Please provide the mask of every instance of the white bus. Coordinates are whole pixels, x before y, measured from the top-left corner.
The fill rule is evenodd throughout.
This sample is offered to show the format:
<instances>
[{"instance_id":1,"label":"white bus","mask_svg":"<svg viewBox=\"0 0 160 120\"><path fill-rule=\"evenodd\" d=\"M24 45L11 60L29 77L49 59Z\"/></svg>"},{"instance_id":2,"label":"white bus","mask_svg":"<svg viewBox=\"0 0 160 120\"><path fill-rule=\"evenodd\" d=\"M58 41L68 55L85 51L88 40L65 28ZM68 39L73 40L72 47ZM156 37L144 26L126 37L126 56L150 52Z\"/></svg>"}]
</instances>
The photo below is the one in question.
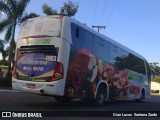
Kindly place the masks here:
<instances>
[{"instance_id":1,"label":"white bus","mask_svg":"<svg viewBox=\"0 0 160 120\"><path fill-rule=\"evenodd\" d=\"M150 71L149 66L145 58L124 46L113 40L105 36L98 33L92 29L72 18L64 16L46 16L44 17L38 17L30 19L24 22L21 27L18 38L15 55L15 60L13 68L12 85L14 90L17 90L25 92L47 96L53 96L58 101L68 101L74 98L78 98L82 100L92 100L95 105L102 105L106 99L113 99L117 100L122 99L133 99L137 101L141 101L146 98L149 98L150 94Z\"/></svg>"}]
</instances>

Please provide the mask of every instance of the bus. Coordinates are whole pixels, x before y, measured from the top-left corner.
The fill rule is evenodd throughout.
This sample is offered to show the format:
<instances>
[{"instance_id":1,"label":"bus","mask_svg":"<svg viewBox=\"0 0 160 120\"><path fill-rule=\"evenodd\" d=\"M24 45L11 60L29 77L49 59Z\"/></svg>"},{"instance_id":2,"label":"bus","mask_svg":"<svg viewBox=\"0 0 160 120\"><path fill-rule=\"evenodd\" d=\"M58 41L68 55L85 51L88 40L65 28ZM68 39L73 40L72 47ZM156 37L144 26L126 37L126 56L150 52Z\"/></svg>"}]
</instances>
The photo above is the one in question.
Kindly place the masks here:
<instances>
[{"instance_id":1,"label":"bus","mask_svg":"<svg viewBox=\"0 0 160 120\"><path fill-rule=\"evenodd\" d=\"M21 26L18 37L16 48L13 68L12 75L12 83L13 89L25 92L30 93L46 96L52 96L58 101L69 101L75 98L79 99L83 101L88 101L93 103L98 106L104 104L105 100L113 100L128 99L135 100L140 102L145 99L150 97L150 81L151 83L150 74L150 68L148 63L146 59L140 55L126 47L115 41L97 32L83 24L73 18L57 15L59 16L43 16L30 19L26 20Z\"/></svg>"}]
</instances>

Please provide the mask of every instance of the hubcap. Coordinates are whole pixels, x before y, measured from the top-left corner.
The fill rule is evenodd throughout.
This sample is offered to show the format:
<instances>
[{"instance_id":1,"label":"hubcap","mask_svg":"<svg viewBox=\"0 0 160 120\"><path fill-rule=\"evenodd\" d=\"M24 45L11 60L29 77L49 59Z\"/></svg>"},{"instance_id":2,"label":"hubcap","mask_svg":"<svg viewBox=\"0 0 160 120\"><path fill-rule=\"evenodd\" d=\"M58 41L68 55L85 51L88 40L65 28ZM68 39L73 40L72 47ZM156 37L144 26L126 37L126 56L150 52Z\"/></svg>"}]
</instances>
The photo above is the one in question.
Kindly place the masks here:
<instances>
[{"instance_id":1,"label":"hubcap","mask_svg":"<svg viewBox=\"0 0 160 120\"><path fill-rule=\"evenodd\" d=\"M103 102L104 96L102 93L99 97L99 102L102 103Z\"/></svg>"}]
</instances>

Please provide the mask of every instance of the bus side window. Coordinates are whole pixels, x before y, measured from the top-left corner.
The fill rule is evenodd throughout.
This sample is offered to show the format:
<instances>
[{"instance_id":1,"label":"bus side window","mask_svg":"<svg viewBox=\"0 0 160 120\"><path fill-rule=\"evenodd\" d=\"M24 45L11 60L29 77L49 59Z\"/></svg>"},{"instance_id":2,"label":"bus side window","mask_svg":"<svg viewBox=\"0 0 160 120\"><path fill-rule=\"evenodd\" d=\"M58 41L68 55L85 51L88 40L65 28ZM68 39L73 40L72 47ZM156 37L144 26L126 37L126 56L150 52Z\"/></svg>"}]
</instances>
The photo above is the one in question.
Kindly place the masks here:
<instances>
[{"instance_id":1,"label":"bus side window","mask_svg":"<svg viewBox=\"0 0 160 120\"><path fill-rule=\"evenodd\" d=\"M113 44L110 44L109 49L109 54L110 52L109 57L109 61L110 63L115 64L117 62L117 58L120 57L121 53L120 55L120 48L117 46Z\"/></svg>"},{"instance_id":2,"label":"bus side window","mask_svg":"<svg viewBox=\"0 0 160 120\"><path fill-rule=\"evenodd\" d=\"M105 41L105 49L103 55L104 53L105 59L108 63L109 61L109 49L110 43L107 41Z\"/></svg>"},{"instance_id":3,"label":"bus side window","mask_svg":"<svg viewBox=\"0 0 160 120\"><path fill-rule=\"evenodd\" d=\"M77 25L73 23L71 23L71 32L73 47L72 45L73 49L78 50L83 46L83 40L82 42L83 38L82 40L83 36L83 30L81 30L81 28Z\"/></svg>"},{"instance_id":4,"label":"bus side window","mask_svg":"<svg viewBox=\"0 0 160 120\"><path fill-rule=\"evenodd\" d=\"M145 64L143 60L134 55L130 53L128 56L128 62L130 65L130 67L129 68L134 71L142 74L146 75L146 73Z\"/></svg>"},{"instance_id":5,"label":"bus side window","mask_svg":"<svg viewBox=\"0 0 160 120\"><path fill-rule=\"evenodd\" d=\"M77 27L75 31L75 35L78 39L79 37L79 27Z\"/></svg>"},{"instance_id":6,"label":"bus side window","mask_svg":"<svg viewBox=\"0 0 160 120\"><path fill-rule=\"evenodd\" d=\"M151 83L152 74L151 73L151 69L148 63L148 62L145 61L147 68L147 70L148 82ZM153 74L153 77L155 77L155 74ZM154 73L155 73L155 72L154 71Z\"/></svg>"},{"instance_id":7,"label":"bus side window","mask_svg":"<svg viewBox=\"0 0 160 120\"><path fill-rule=\"evenodd\" d=\"M86 30L85 29L84 36L84 48L86 48L90 50L91 51L93 51L93 34Z\"/></svg>"},{"instance_id":8,"label":"bus side window","mask_svg":"<svg viewBox=\"0 0 160 120\"><path fill-rule=\"evenodd\" d=\"M96 55L100 60L104 60L104 61L108 62L108 49L109 43L103 39L97 36L94 36L94 40L93 43L94 41L93 46L93 51L95 55L96 53Z\"/></svg>"}]
</instances>

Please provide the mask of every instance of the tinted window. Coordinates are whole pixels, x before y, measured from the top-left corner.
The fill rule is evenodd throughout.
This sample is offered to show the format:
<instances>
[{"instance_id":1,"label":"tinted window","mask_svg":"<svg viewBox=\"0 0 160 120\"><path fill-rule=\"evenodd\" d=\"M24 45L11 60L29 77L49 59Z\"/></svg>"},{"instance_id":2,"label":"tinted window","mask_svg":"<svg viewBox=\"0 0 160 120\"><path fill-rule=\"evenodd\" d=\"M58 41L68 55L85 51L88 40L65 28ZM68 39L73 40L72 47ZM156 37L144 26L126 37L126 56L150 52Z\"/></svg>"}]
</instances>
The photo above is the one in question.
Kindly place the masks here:
<instances>
[{"instance_id":1,"label":"tinted window","mask_svg":"<svg viewBox=\"0 0 160 120\"><path fill-rule=\"evenodd\" d=\"M113 44L110 44L109 49L109 61L112 65L113 64L117 61L117 58L121 56L120 48L117 46Z\"/></svg>"},{"instance_id":2,"label":"tinted window","mask_svg":"<svg viewBox=\"0 0 160 120\"><path fill-rule=\"evenodd\" d=\"M128 60L128 55L129 53L121 48L119 48L119 52L117 53L117 57L113 60L115 60L115 64L116 68L120 70L123 69L128 68L129 69L130 64ZM119 53L119 54L118 55L118 53Z\"/></svg>"},{"instance_id":3,"label":"tinted window","mask_svg":"<svg viewBox=\"0 0 160 120\"><path fill-rule=\"evenodd\" d=\"M108 45L106 41L97 36L94 36L94 40L93 49L94 55L95 53L97 57L102 60L107 60L108 56Z\"/></svg>"},{"instance_id":4,"label":"tinted window","mask_svg":"<svg viewBox=\"0 0 160 120\"><path fill-rule=\"evenodd\" d=\"M148 78L148 82L151 83L151 70L148 63L146 61L147 70Z\"/></svg>"},{"instance_id":5,"label":"tinted window","mask_svg":"<svg viewBox=\"0 0 160 120\"><path fill-rule=\"evenodd\" d=\"M108 63L109 59L109 49L110 43L107 41L105 41L105 46L104 51L103 55L104 53L104 59L107 60Z\"/></svg>"},{"instance_id":6,"label":"tinted window","mask_svg":"<svg viewBox=\"0 0 160 120\"><path fill-rule=\"evenodd\" d=\"M84 37L83 32L77 25L76 25L72 23L71 26L72 42L75 50L76 49L80 49L83 45L83 40L82 42L83 38L83 35ZM78 29L79 32L77 32ZM79 34L79 36L76 35Z\"/></svg>"},{"instance_id":7,"label":"tinted window","mask_svg":"<svg viewBox=\"0 0 160 120\"><path fill-rule=\"evenodd\" d=\"M89 49L92 50L93 46L93 34L86 30L83 31L85 31L84 42L84 47Z\"/></svg>"},{"instance_id":8,"label":"tinted window","mask_svg":"<svg viewBox=\"0 0 160 120\"><path fill-rule=\"evenodd\" d=\"M129 69L139 73L146 74L144 61L141 59L137 57L132 54L129 54L127 58L127 63L128 67L127 65L128 69Z\"/></svg>"},{"instance_id":9,"label":"tinted window","mask_svg":"<svg viewBox=\"0 0 160 120\"><path fill-rule=\"evenodd\" d=\"M92 47L93 41L93 34L81 27L73 23L71 25L71 30L72 38L73 48L77 50L80 50L82 48L87 48L91 50L92 52L93 45Z\"/></svg>"}]
</instances>

